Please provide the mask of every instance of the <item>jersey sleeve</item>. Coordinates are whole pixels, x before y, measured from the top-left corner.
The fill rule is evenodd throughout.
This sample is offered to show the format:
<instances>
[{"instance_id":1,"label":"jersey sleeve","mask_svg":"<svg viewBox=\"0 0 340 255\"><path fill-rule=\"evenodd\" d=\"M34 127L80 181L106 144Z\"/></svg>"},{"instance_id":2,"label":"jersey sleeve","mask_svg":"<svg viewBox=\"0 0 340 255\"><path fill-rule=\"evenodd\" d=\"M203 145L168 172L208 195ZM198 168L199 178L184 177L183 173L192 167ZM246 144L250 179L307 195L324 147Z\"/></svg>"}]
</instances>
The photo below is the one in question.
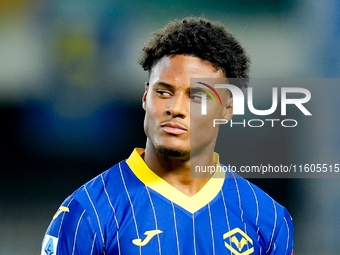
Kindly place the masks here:
<instances>
[{"instance_id":1,"label":"jersey sleeve","mask_svg":"<svg viewBox=\"0 0 340 255\"><path fill-rule=\"evenodd\" d=\"M270 254L287 255L291 255L293 251L294 233L294 227L292 219L290 215L286 209L284 209L283 217L277 233L274 240L274 246Z\"/></svg>"},{"instance_id":2,"label":"jersey sleeve","mask_svg":"<svg viewBox=\"0 0 340 255\"><path fill-rule=\"evenodd\" d=\"M102 247L99 241L99 237L95 229L94 224L86 211L75 198L69 197L63 203L55 214L47 230L42 244L41 255L46 255L87 254L102 254L100 247Z\"/></svg>"}]
</instances>

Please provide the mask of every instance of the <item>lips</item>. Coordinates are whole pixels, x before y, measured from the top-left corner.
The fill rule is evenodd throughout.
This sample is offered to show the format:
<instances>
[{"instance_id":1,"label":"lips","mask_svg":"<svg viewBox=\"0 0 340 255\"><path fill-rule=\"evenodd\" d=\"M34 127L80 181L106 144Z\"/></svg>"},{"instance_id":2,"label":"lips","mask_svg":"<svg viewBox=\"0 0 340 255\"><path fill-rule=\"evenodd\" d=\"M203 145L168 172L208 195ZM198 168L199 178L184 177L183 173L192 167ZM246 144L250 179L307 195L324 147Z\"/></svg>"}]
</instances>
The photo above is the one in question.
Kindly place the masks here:
<instances>
[{"instance_id":1,"label":"lips","mask_svg":"<svg viewBox=\"0 0 340 255\"><path fill-rule=\"evenodd\" d=\"M168 123L161 125L162 128L166 133L175 135L179 135L187 132L187 130L184 126L177 124Z\"/></svg>"}]
</instances>

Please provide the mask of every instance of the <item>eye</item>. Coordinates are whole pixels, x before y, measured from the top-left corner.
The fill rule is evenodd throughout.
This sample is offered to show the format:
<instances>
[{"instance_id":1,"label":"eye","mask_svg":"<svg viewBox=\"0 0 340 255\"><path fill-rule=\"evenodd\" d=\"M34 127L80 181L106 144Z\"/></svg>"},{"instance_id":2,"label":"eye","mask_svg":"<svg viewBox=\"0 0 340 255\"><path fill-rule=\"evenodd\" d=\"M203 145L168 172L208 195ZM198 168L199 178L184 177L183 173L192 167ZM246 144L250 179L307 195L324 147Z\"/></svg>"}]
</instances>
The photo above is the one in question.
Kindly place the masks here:
<instances>
[{"instance_id":1,"label":"eye","mask_svg":"<svg viewBox=\"0 0 340 255\"><path fill-rule=\"evenodd\" d=\"M190 100L192 100L192 101L197 103L201 103L202 99L202 94L193 94L191 95L190 96Z\"/></svg>"},{"instance_id":2,"label":"eye","mask_svg":"<svg viewBox=\"0 0 340 255\"><path fill-rule=\"evenodd\" d=\"M172 96L172 93L166 90L157 90L156 92L158 96L162 97L163 98L168 98Z\"/></svg>"},{"instance_id":3,"label":"eye","mask_svg":"<svg viewBox=\"0 0 340 255\"><path fill-rule=\"evenodd\" d=\"M200 105L205 98L205 100L209 100L212 98L209 95L204 92L200 91L196 92L193 93L189 95L190 99L190 100L196 103L200 103Z\"/></svg>"}]
</instances>

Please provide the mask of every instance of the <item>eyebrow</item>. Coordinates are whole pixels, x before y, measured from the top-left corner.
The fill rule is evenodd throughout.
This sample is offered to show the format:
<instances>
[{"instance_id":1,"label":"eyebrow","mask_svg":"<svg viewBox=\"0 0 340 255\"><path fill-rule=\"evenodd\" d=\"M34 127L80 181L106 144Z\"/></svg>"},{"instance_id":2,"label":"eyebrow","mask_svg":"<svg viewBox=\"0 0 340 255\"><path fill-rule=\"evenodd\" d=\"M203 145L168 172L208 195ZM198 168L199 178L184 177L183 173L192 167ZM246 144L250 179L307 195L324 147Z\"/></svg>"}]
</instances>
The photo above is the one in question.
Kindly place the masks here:
<instances>
[{"instance_id":1,"label":"eyebrow","mask_svg":"<svg viewBox=\"0 0 340 255\"><path fill-rule=\"evenodd\" d=\"M202 90L198 88L190 88L190 93L200 93L198 92L202 93Z\"/></svg>"},{"instance_id":2,"label":"eyebrow","mask_svg":"<svg viewBox=\"0 0 340 255\"><path fill-rule=\"evenodd\" d=\"M155 83L154 82L154 86L159 86L169 89L175 90L176 88L177 87L171 84L169 84L165 82L160 81ZM189 93L191 92L191 88L189 86L186 90L188 94Z\"/></svg>"},{"instance_id":3,"label":"eyebrow","mask_svg":"<svg viewBox=\"0 0 340 255\"><path fill-rule=\"evenodd\" d=\"M156 86L162 86L168 88L173 88L174 86L170 84L163 82L157 82L153 85Z\"/></svg>"}]
</instances>

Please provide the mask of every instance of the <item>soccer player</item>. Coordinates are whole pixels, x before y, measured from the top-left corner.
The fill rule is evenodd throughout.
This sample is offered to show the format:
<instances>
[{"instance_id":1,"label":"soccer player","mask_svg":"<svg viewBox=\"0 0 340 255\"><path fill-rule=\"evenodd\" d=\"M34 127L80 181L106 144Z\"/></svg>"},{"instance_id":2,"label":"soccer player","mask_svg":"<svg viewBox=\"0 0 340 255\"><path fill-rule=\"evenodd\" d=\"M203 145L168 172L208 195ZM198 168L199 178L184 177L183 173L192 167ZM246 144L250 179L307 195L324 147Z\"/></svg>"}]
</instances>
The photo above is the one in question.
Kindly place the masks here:
<instances>
[{"instance_id":1,"label":"soccer player","mask_svg":"<svg viewBox=\"0 0 340 255\"><path fill-rule=\"evenodd\" d=\"M231 120L233 108L233 99L228 89L219 89L222 107L213 104L207 99L210 114L205 116L191 110L200 106L204 89L214 90L214 84L194 88L190 87L190 78L209 78L213 79L248 78L249 60L241 46L221 24L201 18L190 17L182 20L175 20L154 35L148 45L144 47L140 62L143 68L149 72L149 80L145 85L145 92L142 98L142 104L145 111L144 127L147 138L145 149L135 149L128 159L120 162L82 186L65 200L55 214L43 240L41 254L46 255L87 254L126 255L135 254L184 255L233 254L237 255L260 254L291 254L293 243L293 222L287 210L259 188L232 172L221 172L206 173L198 178L190 178L190 164L205 167L220 166L219 157L214 151L218 129L213 127L211 120L215 118ZM246 83L240 82L239 87L247 87Z\"/></svg>"}]
</instances>

